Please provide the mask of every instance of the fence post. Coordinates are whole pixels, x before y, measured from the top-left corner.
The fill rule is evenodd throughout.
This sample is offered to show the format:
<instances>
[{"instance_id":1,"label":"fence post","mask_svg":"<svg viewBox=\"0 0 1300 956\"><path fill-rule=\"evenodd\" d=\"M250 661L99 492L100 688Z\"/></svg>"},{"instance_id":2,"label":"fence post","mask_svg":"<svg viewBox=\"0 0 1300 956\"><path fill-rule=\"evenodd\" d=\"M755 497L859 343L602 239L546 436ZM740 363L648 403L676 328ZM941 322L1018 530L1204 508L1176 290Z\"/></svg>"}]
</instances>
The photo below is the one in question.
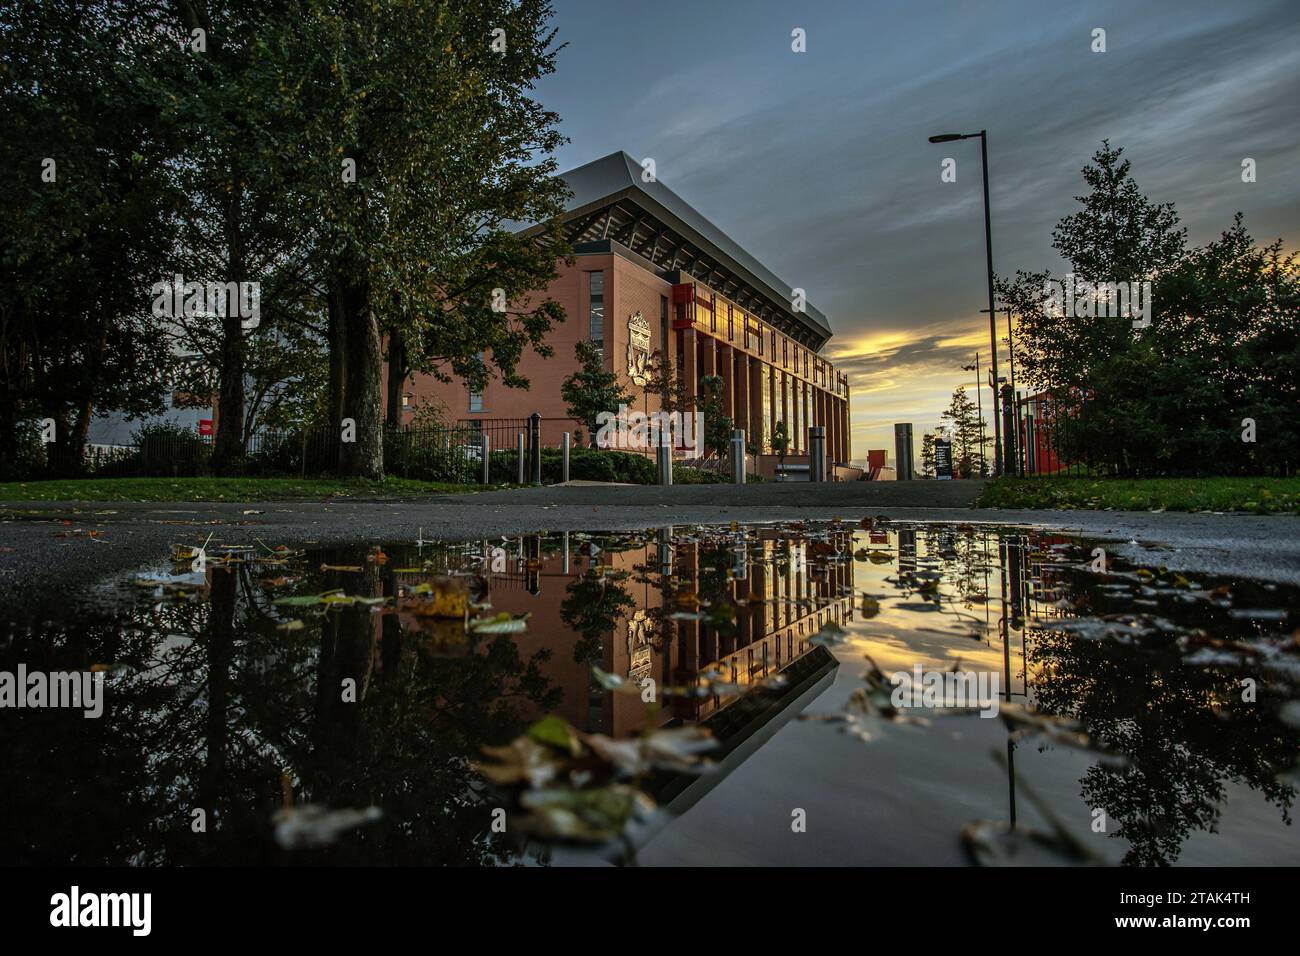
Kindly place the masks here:
<instances>
[{"instance_id":1,"label":"fence post","mask_svg":"<svg viewBox=\"0 0 1300 956\"><path fill-rule=\"evenodd\" d=\"M730 453L732 477L733 484L742 485L746 483L746 460L745 429L733 429L730 441Z\"/></svg>"},{"instance_id":2,"label":"fence post","mask_svg":"<svg viewBox=\"0 0 1300 956\"><path fill-rule=\"evenodd\" d=\"M482 474L482 482L485 486L490 483L490 446L489 433L484 429L480 434L480 442L482 458L481 466Z\"/></svg>"},{"instance_id":3,"label":"fence post","mask_svg":"<svg viewBox=\"0 0 1300 956\"><path fill-rule=\"evenodd\" d=\"M532 457L532 479L534 484L540 486L542 482L541 473L541 443L540 426L541 416L537 411L530 416L530 438Z\"/></svg>"},{"instance_id":4,"label":"fence post","mask_svg":"<svg viewBox=\"0 0 1300 956\"><path fill-rule=\"evenodd\" d=\"M561 483L567 483L570 479L570 433L566 430L562 435Z\"/></svg>"},{"instance_id":5,"label":"fence post","mask_svg":"<svg viewBox=\"0 0 1300 956\"><path fill-rule=\"evenodd\" d=\"M525 436L524 432L517 432L517 484L522 485L525 481Z\"/></svg>"},{"instance_id":6,"label":"fence post","mask_svg":"<svg viewBox=\"0 0 1300 956\"><path fill-rule=\"evenodd\" d=\"M818 425L810 428L810 464L809 481L814 482L826 482L826 431L825 426Z\"/></svg>"}]
</instances>

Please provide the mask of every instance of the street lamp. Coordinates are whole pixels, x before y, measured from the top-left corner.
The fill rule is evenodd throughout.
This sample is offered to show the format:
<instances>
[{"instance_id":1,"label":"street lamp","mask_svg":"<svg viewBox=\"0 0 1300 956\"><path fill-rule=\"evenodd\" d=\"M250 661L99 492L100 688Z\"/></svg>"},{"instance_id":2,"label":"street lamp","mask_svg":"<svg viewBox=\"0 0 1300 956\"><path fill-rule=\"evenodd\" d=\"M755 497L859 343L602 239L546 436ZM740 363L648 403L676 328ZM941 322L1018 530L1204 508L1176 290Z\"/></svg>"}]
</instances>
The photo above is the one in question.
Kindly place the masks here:
<instances>
[{"instance_id":1,"label":"street lamp","mask_svg":"<svg viewBox=\"0 0 1300 956\"><path fill-rule=\"evenodd\" d=\"M977 414L980 424L980 478L986 477L987 464L985 456L986 439L985 434L985 422L982 415L982 383L980 374L979 355L977 351L975 364L971 365L966 365L961 368L966 371L974 371L976 375L977 409Z\"/></svg>"},{"instance_id":2,"label":"street lamp","mask_svg":"<svg viewBox=\"0 0 1300 956\"><path fill-rule=\"evenodd\" d=\"M997 380L997 349L996 316L994 312L994 277L991 246L991 230L986 129L977 133L969 134L946 133L929 137L929 142L934 144L950 142L978 137L981 141L981 149L985 222L988 305L990 316L990 331L992 351L991 361L993 378ZM998 397L995 390L993 412L995 431L995 452L994 475L1001 475L1003 470L1001 439L1001 426L998 405Z\"/></svg>"},{"instance_id":3,"label":"street lamp","mask_svg":"<svg viewBox=\"0 0 1300 956\"><path fill-rule=\"evenodd\" d=\"M1012 314L1012 307L1008 305L1004 308L1007 318L1010 377L1009 383L1013 399L1012 414L1013 430L1007 437L1007 448L1006 452L1008 470L1014 475L1019 475L1021 471L1021 454L1019 436L1019 410L1017 406L1018 399L1015 390L1014 367L1014 340ZM980 309L980 313L989 313L988 309Z\"/></svg>"}]
</instances>

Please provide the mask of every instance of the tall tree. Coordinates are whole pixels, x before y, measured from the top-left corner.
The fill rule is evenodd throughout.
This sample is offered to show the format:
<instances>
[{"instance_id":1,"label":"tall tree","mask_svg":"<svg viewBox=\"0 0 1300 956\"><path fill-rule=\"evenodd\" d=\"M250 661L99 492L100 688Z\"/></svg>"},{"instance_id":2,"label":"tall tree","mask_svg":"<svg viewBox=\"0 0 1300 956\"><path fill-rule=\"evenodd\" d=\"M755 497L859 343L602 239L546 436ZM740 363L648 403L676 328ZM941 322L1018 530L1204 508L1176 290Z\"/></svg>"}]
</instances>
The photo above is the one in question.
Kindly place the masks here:
<instances>
[{"instance_id":1,"label":"tall tree","mask_svg":"<svg viewBox=\"0 0 1300 956\"><path fill-rule=\"evenodd\" d=\"M985 424L978 416L975 403L968 396L964 386L959 386L953 393L949 406L941 415L947 426L953 445L953 466L957 476L964 479L978 476L981 472L980 462L984 453L981 436ZM931 454L933 455L933 436L925 436L931 438Z\"/></svg>"},{"instance_id":2,"label":"tall tree","mask_svg":"<svg viewBox=\"0 0 1300 956\"><path fill-rule=\"evenodd\" d=\"M0 473L12 469L18 420L31 416L53 420L56 440L47 447L47 462L55 474L74 474L80 469L93 413L110 408L140 413L161 409L169 355L150 318L150 286L162 273L173 244L180 200L169 162L181 147L180 131L151 78L182 70L179 38L148 4L101 2L72 5L16 0L0 8L0 159L8 173L0 181L0 360Z\"/></svg>"},{"instance_id":3,"label":"tall tree","mask_svg":"<svg viewBox=\"0 0 1300 956\"><path fill-rule=\"evenodd\" d=\"M588 429L588 445L595 448L598 429L598 416L603 413L618 413L620 406L627 406L632 397L625 391L616 374L605 367L603 353L589 341L584 340L576 343L574 352L580 366L562 381L561 395L566 403L568 415L574 420L582 423Z\"/></svg>"},{"instance_id":4,"label":"tall tree","mask_svg":"<svg viewBox=\"0 0 1300 956\"><path fill-rule=\"evenodd\" d=\"M927 432L923 435L920 453L920 478L925 479L935 479L935 433Z\"/></svg>"},{"instance_id":5,"label":"tall tree","mask_svg":"<svg viewBox=\"0 0 1300 956\"><path fill-rule=\"evenodd\" d=\"M516 365L526 348L550 355L544 336L564 315L558 303L530 291L544 288L557 274L556 259L567 256L557 218L566 193L550 156L562 142L555 113L544 110L529 96L533 82L553 69L555 51L550 4L541 0L415 0L401 4L339 0L299 0L291 5L298 25L266 43L267 60L285 75L275 91L278 176L299 212L311 272L329 290L331 381L342 385L331 404L355 426L355 442L341 444L340 466L344 474L382 476L382 344L385 333L397 332L389 373L397 385L415 369L446 379L456 375L479 388L484 378L498 374L509 387L525 385ZM516 222L542 222L541 235L519 236Z\"/></svg>"},{"instance_id":6,"label":"tall tree","mask_svg":"<svg viewBox=\"0 0 1300 956\"><path fill-rule=\"evenodd\" d=\"M287 66L266 53L279 35L298 28L291 5L253 0L170 0L172 16L186 38L186 71L167 89L186 128L187 148L176 168L188 201L174 270L189 280L256 284L259 316L253 322L227 306L223 314L176 315L173 320L179 349L191 357L190 367L204 367L219 407L211 464L217 472L236 466L243 456L268 388L282 391L293 387L289 382L266 382L266 373L277 364L268 360L267 345L301 344L309 356L316 352L303 337L320 338L325 334L319 301L307 270L296 206L266 158L277 149L275 108ZM262 361L250 366L250 353L260 348Z\"/></svg>"}]
</instances>

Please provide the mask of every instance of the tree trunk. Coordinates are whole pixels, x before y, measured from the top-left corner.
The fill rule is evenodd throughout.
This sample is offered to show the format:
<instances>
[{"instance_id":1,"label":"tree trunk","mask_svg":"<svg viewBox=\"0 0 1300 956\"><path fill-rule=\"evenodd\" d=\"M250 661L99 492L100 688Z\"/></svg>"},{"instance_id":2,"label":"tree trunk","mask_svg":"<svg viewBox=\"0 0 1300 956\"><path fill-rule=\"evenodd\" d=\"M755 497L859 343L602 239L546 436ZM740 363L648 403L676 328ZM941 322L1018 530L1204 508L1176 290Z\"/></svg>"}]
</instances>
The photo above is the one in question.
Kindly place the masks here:
<instances>
[{"instance_id":1,"label":"tree trunk","mask_svg":"<svg viewBox=\"0 0 1300 956\"><path fill-rule=\"evenodd\" d=\"M331 283L327 296L328 312L329 378L328 390L328 414L327 427L337 434L343 414L346 378L346 342L344 333L345 317L342 289Z\"/></svg>"},{"instance_id":2,"label":"tree trunk","mask_svg":"<svg viewBox=\"0 0 1300 956\"><path fill-rule=\"evenodd\" d=\"M210 466L218 474L235 468L246 453L245 418L245 345L238 301L227 303L225 316L222 321L222 359L219 380L219 415ZM243 209L240 197L243 188L241 165L236 154L229 159L232 192L223 212L227 246L227 281L246 281Z\"/></svg>"},{"instance_id":3,"label":"tree trunk","mask_svg":"<svg viewBox=\"0 0 1300 956\"><path fill-rule=\"evenodd\" d=\"M245 352L241 318L237 315L227 315L223 320L222 362L219 379L218 420L211 462L211 469L218 474L228 471L244 456L246 448L244 432L245 402L244 378Z\"/></svg>"},{"instance_id":4,"label":"tree trunk","mask_svg":"<svg viewBox=\"0 0 1300 956\"><path fill-rule=\"evenodd\" d=\"M343 440L340 445L340 473L346 477L360 477L379 480L384 476L382 419L383 409L381 380L383 356L378 321L370 302L369 288L351 284L346 287L343 297L343 322L347 359L342 431Z\"/></svg>"},{"instance_id":5,"label":"tree trunk","mask_svg":"<svg viewBox=\"0 0 1300 956\"><path fill-rule=\"evenodd\" d=\"M407 372L406 365L406 350L402 333L398 328L389 332L387 367L387 407L386 424L389 429L396 430L402 426L402 394Z\"/></svg>"},{"instance_id":6,"label":"tree trunk","mask_svg":"<svg viewBox=\"0 0 1300 956\"><path fill-rule=\"evenodd\" d=\"M0 481L14 480L25 476L19 474L20 447L18 441L18 426L17 403L11 396L7 387L0 385Z\"/></svg>"}]
</instances>

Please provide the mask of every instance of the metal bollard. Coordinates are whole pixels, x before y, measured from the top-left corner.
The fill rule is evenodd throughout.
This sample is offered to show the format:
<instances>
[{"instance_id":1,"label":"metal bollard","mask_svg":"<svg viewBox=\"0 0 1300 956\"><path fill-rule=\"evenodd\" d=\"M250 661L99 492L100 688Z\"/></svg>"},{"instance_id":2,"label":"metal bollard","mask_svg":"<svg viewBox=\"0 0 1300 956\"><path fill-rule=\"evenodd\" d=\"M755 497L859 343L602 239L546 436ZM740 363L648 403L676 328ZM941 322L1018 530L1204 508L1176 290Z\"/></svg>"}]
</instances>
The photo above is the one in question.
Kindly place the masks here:
<instances>
[{"instance_id":1,"label":"metal bollard","mask_svg":"<svg viewBox=\"0 0 1300 956\"><path fill-rule=\"evenodd\" d=\"M482 475L482 482L485 486L490 483L490 444L488 432L484 431L481 434L480 443L482 459L481 465Z\"/></svg>"},{"instance_id":2,"label":"metal bollard","mask_svg":"<svg viewBox=\"0 0 1300 956\"><path fill-rule=\"evenodd\" d=\"M561 482L566 484L570 479L570 433L566 431L562 436Z\"/></svg>"},{"instance_id":3,"label":"metal bollard","mask_svg":"<svg viewBox=\"0 0 1300 956\"><path fill-rule=\"evenodd\" d=\"M810 443L810 463L809 480L813 482L823 482L827 481L826 466L826 431L825 426L814 426L809 429Z\"/></svg>"},{"instance_id":4,"label":"metal bollard","mask_svg":"<svg viewBox=\"0 0 1300 956\"><path fill-rule=\"evenodd\" d=\"M895 457L896 481L914 480L914 459L913 432L911 423L896 423L894 427L895 431Z\"/></svg>"},{"instance_id":5,"label":"metal bollard","mask_svg":"<svg viewBox=\"0 0 1300 956\"><path fill-rule=\"evenodd\" d=\"M523 432L519 432L517 436L517 484L521 485L525 483L525 436Z\"/></svg>"},{"instance_id":6,"label":"metal bollard","mask_svg":"<svg viewBox=\"0 0 1300 956\"><path fill-rule=\"evenodd\" d=\"M746 483L746 454L745 429L734 429L730 441L730 455L733 484L742 485Z\"/></svg>"},{"instance_id":7,"label":"metal bollard","mask_svg":"<svg viewBox=\"0 0 1300 956\"><path fill-rule=\"evenodd\" d=\"M672 468L673 464L672 445L661 438L661 443L656 447L657 477L659 485L672 485Z\"/></svg>"}]
</instances>

